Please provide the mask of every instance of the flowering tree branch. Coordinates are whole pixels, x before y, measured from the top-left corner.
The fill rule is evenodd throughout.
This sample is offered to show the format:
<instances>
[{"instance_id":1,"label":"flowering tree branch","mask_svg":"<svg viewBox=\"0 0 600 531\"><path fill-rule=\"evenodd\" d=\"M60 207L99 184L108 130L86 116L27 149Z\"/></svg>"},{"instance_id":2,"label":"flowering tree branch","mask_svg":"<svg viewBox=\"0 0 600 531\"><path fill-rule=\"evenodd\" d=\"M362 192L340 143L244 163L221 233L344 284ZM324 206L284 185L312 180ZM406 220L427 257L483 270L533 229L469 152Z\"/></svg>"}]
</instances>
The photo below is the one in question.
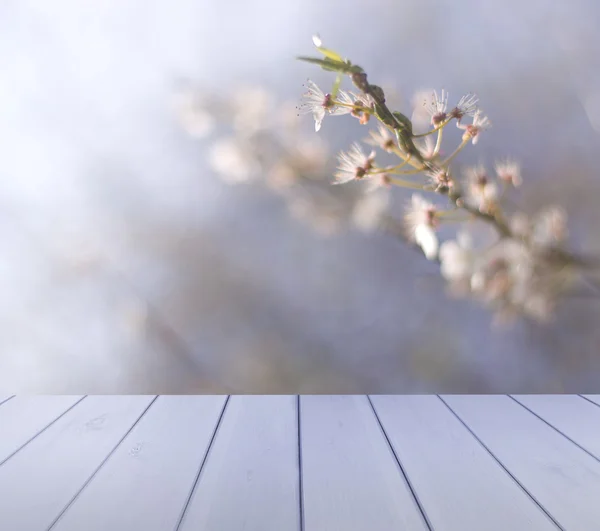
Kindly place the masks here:
<instances>
[{"instance_id":1,"label":"flowering tree branch","mask_svg":"<svg viewBox=\"0 0 600 531\"><path fill-rule=\"evenodd\" d=\"M437 264L451 294L472 298L491 308L499 319L521 316L544 322L552 317L559 298L592 289L590 274L600 272L600 259L571 252L567 248L566 213L559 207L550 205L533 216L505 209L509 193L522 185L520 166L512 160L497 161L491 173L482 165L469 167L459 175L454 166L458 156L469 144L476 144L492 124L479 107L477 95L465 94L451 107L447 91L434 92L416 104L412 119L395 109L392 92L371 83L364 69L323 46L319 38L312 39L321 57L300 57L336 76L331 90L325 92L309 79L302 104L296 110L286 105L274 109L274 97L261 87L241 87L230 94L221 90L214 94L190 91L177 101L177 110L183 125L192 136L207 137L218 122L229 125L232 133L213 142L207 160L226 183L260 182L282 198L291 214L328 237L350 223L367 232L380 228L410 245ZM376 123L363 142L373 148L368 152L362 142L353 142L349 150L339 153L337 171L329 166L330 156L322 135L303 136L298 129L297 110L312 114L317 133L326 117L349 115L365 126ZM393 214L392 188L407 188L413 193L401 219ZM456 148L445 154L442 145L448 141L448 126L453 123L462 134ZM348 77L355 92L342 89L342 80ZM440 242L442 235L455 227L455 235ZM427 114L427 125L419 123L418 114Z\"/></svg>"},{"instance_id":2,"label":"flowering tree branch","mask_svg":"<svg viewBox=\"0 0 600 531\"><path fill-rule=\"evenodd\" d=\"M519 213L509 215L502 207L502 200L507 190L521 185L519 164L509 161L497 164L495 178L491 177L483 166L471 168L462 182L455 178L451 165L455 158L469 143L476 144L482 133L492 124L477 105L479 99L473 94L464 95L453 108L448 109L448 94L443 90L426 102L431 128L426 133L414 134L412 121L405 115L388 107L383 89L371 83L366 72L337 53L323 47L319 37L313 37L313 43L323 57L298 57L337 75L333 90L327 94L309 80L302 111L313 113L316 131L320 130L324 116L350 114L366 125L372 117L379 122L378 132L370 134L367 143L399 158L400 164L382 166L377 163L375 150L366 155L359 143L354 143L349 152L340 152L338 171L335 175L335 185L357 180L370 181L373 188L394 186L438 193L449 200L450 209L442 209L415 193L401 224L387 214L382 219L387 230L406 239L420 248L428 259L437 261L452 291L479 299L495 309L501 318L523 315L542 321L550 318L557 299L571 290L584 271L599 268L600 261L595 258L580 256L565 249L566 215L557 207L546 208L533 220ZM444 129L454 120L463 133L461 142L449 156L442 158L440 154ZM467 217L455 239L439 244L437 235L440 225L455 218L457 212L463 212ZM495 236L478 247L472 243L478 222L492 226ZM348 76L358 93L340 90L341 76ZM437 133L436 144L418 145ZM427 180L410 180L417 174L423 174ZM471 123L465 125L464 118L471 118Z\"/></svg>"}]
</instances>

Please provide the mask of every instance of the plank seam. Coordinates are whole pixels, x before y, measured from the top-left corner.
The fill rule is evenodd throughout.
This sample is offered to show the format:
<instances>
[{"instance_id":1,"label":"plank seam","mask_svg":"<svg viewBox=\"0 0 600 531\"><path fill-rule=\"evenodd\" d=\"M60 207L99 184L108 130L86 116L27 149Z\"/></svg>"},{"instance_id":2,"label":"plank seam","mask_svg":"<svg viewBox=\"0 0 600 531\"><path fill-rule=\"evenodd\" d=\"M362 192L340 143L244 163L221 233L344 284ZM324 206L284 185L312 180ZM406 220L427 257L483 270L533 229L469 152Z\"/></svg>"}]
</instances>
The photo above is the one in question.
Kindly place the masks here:
<instances>
[{"instance_id":1,"label":"plank seam","mask_svg":"<svg viewBox=\"0 0 600 531\"><path fill-rule=\"evenodd\" d=\"M4 460L0 461L0 467L22 450L30 443L65 415L81 402L81 401L85 399L87 395L85 395L70 406L58 416L48 424L37 432L20 446L5 458Z\"/></svg>"},{"instance_id":2,"label":"plank seam","mask_svg":"<svg viewBox=\"0 0 600 531\"><path fill-rule=\"evenodd\" d=\"M15 395L12 395L1 401L0 402L0 406L9 401L15 397Z\"/></svg>"},{"instance_id":3,"label":"plank seam","mask_svg":"<svg viewBox=\"0 0 600 531\"><path fill-rule=\"evenodd\" d=\"M600 458L599 458L574 440L548 421L541 417L541 416L524 404L511 395L509 397L544 423L551 428L568 440L577 447L583 451L588 455L598 462L600 462Z\"/></svg>"},{"instance_id":4,"label":"plank seam","mask_svg":"<svg viewBox=\"0 0 600 531\"><path fill-rule=\"evenodd\" d=\"M535 504L561 531L565 531L563 527L560 524L551 514L524 486L509 470L491 450L475 433L467 424L453 409L440 395L437 395L440 400L469 432L475 439L494 460Z\"/></svg>"},{"instance_id":5,"label":"plank seam","mask_svg":"<svg viewBox=\"0 0 600 531\"><path fill-rule=\"evenodd\" d=\"M576 396L578 396L582 398L592 404L597 407L600 407L600 404L597 403L592 400L591 400L585 396L581 394L580 394Z\"/></svg>"},{"instance_id":6,"label":"plank seam","mask_svg":"<svg viewBox=\"0 0 600 531\"><path fill-rule=\"evenodd\" d=\"M297 395L297 426L298 448L298 474L299 496L299 527L300 531L305 531L304 502L303 468L302 452L301 423L301 399L300 395Z\"/></svg>"},{"instance_id":7,"label":"plank seam","mask_svg":"<svg viewBox=\"0 0 600 531\"><path fill-rule=\"evenodd\" d=\"M221 412L217 421L212 435L208 445L189 493L176 525L174 531L179 531L185 519L186 513L196 490L198 484L200 480L201 474L206 463L220 427L231 395L228 395L223 405Z\"/></svg>"},{"instance_id":8,"label":"plank seam","mask_svg":"<svg viewBox=\"0 0 600 531\"><path fill-rule=\"evenodd\" d=\"M84 490L91 482L100 470L140 421L157 399L159 395L156 395L144 409L142 412L134 422L101 462L84 483L78 491L57 516L49 526L46 531L50 531L59 521L66 512L69 509Z\"/></svg>"},{"instance_id":9,"label":"plank seam","mask_svg":"<svg viewBox=\"0 0 600 531\"><path fill-rule=\"evenodd\" d=\"M399 469L408 488L421 515L427 528L431 531L435 531L433 525L427 515L414 487L411 482L405 469L390 440L381 420L380 419L375 407L369 395L366 395L366 397L382 433L392 454L397 462Z\"/></svg>"}]
</instances>

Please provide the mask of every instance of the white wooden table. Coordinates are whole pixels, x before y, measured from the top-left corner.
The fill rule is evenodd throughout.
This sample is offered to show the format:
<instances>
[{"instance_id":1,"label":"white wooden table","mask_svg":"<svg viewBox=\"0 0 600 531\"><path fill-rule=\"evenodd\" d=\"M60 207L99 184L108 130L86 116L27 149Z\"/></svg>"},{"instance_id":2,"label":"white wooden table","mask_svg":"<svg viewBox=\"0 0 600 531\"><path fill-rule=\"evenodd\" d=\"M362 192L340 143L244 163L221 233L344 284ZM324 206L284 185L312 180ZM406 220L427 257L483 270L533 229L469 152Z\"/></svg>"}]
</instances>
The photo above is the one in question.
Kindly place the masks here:
<instances>
[{"instance_id":1,"label":"white wooden table","mask_svg":"<svg viewBox=\"0 0 600 531\"><path fill-rule=\"evenodd\" d=\"M600 531L600 396L511 396L45 396L0 397L0 529L4 531L239 531L388 531L409 530L478 531L545 530Z\"/></svg>"}]
</instances>

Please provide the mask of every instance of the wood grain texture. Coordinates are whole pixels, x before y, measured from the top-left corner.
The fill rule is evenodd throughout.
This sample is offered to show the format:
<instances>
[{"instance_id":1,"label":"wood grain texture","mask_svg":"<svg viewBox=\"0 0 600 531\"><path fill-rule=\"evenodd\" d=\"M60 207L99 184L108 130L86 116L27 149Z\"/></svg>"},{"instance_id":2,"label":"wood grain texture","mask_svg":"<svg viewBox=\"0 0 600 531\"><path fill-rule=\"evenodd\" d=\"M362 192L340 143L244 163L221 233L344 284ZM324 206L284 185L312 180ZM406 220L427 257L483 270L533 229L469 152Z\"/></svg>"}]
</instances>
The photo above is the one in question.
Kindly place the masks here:
<instances>
[{"instance_id":1,"label":"wood grain texture","mask_svg":"<svg viewBox=\"0 0 600 531\"><path fill-rule=\"evenodd\" d=\"M338 396L302 396L301 401L301 440L303 471L304 517L306 531L361 531L370 530L387 531L428 529L423 518L366 397Z\"/></svg>"},{"instance_id":2,"label":"wood grain texture","mask_svg":"<svg viewBox=\"0 0 600 531\"><path fill-rule=\"evenodd\" d=\"M503 396L304 396L289 396L158 396L118 396L78 397L14 397L0 405L0 531L125 531L141 529L148 531L357 531L426 530L447 531L532 529L537 530L600 531L600 396Z\"/></svg>"},{"instance_id":3,"label":"wood grain texture","mask_svg":"<svg viewBox=\"0 0 600 531\"><path fill-rule=\"evenodd\" d=\"M556 520L565 529L586 531L598 528L600 518L600 463L507 396L444 396L443 398L511 473Z\"/></svg>"},{"instance_id":4,"label":"wood grain texture","mask_svg":"<svg viewBox=\"0 0 600 531\"><path fill-rule=\"evenodd\" d=\"M181 525L180 531L216 531L233 530L256 531L293 531L299 529L299 484L296 398L292 396L232 396L229 402Z\"/></svg>"},{"instance_id":5,"label":"wood grain texture","mask_svg":"<svg viewBox=\"0 0 600 531\"><path fill-rule=\"evenodd\" d=\"M458 531L482 529L489 531L505 531L511 529L555 530L556 526L532 501L518 485L496 462L437 396L372 396L371 400L394 449L408 476L433 526L436 531Z\"/></svg>"},{"instance_id":6,"label":"wood grain texture","mask_svg":"<svg viewBox=\"0 0 600 531\"><path fill-rule=\"evenodd\" d=\"M45 429L54 421L78 402L83 397L67 396L17 396L5 403L0 409L0 464L21 448Z\"/></svg>"},{"instance_id":7,"label":"wood grain texture","mask_svg":"<svg viewBox=\"0 0 600 531\"><path fill-rule=\"evenodd\" d=\"M152 401L153 397L143 396L95 396L86 398L0 467L0 528L12 531L35 531L47 529L128 431Z\"/></svg>"},{"instance_id":8,"label":"wood grain texture","mask_svg":"<svg viewBox=\"0 0 600 531\"><path fill-rule=\"evenodd\" d=\"M177 524L186 498L192 487L196 473L205 455L214 432L226 398L222 396L160 396L152 406L52 529L58 531L127 531L136 530L153 531L174 530Z\"/></svg>"},{"instance_id":9,"label":"wood grain texture","mask_svg":"<svg viewBox=\"0 0 600 531\"><path fill-rule=\"evenodd\" d=\"M600 459L600 408L577 395L515 395L513 398L536 414L595 457Z\"/></svg>"}]
</instances>

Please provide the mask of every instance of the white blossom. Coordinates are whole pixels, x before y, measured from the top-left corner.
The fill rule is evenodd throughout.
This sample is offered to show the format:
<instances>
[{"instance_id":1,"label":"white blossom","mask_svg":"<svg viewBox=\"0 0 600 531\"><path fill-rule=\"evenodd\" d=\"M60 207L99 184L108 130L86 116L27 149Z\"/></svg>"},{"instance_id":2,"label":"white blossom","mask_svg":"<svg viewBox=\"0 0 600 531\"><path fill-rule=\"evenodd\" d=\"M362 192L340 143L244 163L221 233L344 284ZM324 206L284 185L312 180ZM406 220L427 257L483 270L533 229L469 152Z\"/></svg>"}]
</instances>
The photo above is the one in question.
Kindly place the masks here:
<instances>
[{"instance_id":1,"label":"white blossom","mask_svg":"<svg viewBox=\"0 0 600 531\"><path fill-rule=\"evenodd\" d=\"M362 93L358 94L354 92L349 91L348 93L351 97L354 104L364 107L372 107L375 102L371 95Z\"/></svg>"},{"instance_id":2,"label":"white blossom","mask_svg":"<svg viewBox=\"0 0 600 531\"><path fill-rule=\"evenodd\" d=\"M346 106L354 106L356 100L356 96L352 93L340 89L335 97L335 101L343 104ZM351 112L352 109L348 108L347 112Z\"/></svg>"},{"instance_id":3,"label":"white blossom","mask_svg":"<svg viewBox=\"0 0 600 531\"><path fill-rule=\"evenodd\" d=\"M431 183L436 191L447 189L454 187L454 181L447 168L438 168L438 169L425 173L429 178Z\"/></svg>"},{"instance_id":4,"label":"white blossom","mask_svg":"<svg viewBox=\"0 0 600 531\"><path fill-rule=\"evenodd\" d=\"M439 97L436 90L432 93L431 99L426 102L426 109L430 117L431 125L436 126L445 121L447 117L446 113L448 102L448 94L443 88Z\"/></svg>"},{"instance_id":5,"label":"white blossom","mask_svg":"<svg viewBox=\"0 0 600 531\"><path fill-rule=\"evenodd\" d=\"M312 81L308 79L307 84L308 91L304 94L305 102L299 106L299 110L303 113L312 113L315 123L315 131L319 131L326 113L332 115L339 115L351 113L352 108L343 106L337 106L330 94L326 94Z\"/></svg>"},{"instance_id":6,"label":"white blossom","mask_svg":"<svg viewBox=\"0 0 600 531\"><path fill-rule=\"evenodd\" d=\"M353 106L350 110L352 116L358 119L360 124L364 125L369 122L370 117L370 113L362 109L373 109L374 101L370 95L366 94L362 94L358 95L352 92L351 91L348 95ZM345 100L343 103L348 104Z\"/></svg>"},{"instance_id":7,"label":"white blossom","mask_svg":"<svg viewBox=\"0 0 600 531\"><path fill-rule=\"evenodd\" d=\"M357 179L363 179L373 167L373 163L375 156L374 150L369 155L365 155L361 147L358 143L353 143L349 152L340 152L338 157L339 161L338 170L335 175L335 184L342 184Z\"/></svg>"},{"instance_id":8,"label":"white blossom","mask_svg":"<svg viewBox=\"0 0 600 531\"><path fill-rule=\"evenodd\" d=\"M478 101L478 97L474 94L470 93L461 97L457 105L451 110L450 115L458 120L457 121L459 124L464 116L474 116L478 109L477 105Z\"/></svg>"},{"instance_id":9,"label":"white blossom","mask_svg":"<svg viewBox=\"0 0 600 531\"><path fill-rule=\"evenodd\" d=\"M394 136L390 130L380 122L376 131L371 130L369 133L369 137L364 141L368 144L379 148L387 152L393 152L396 145L396 140Z\"/></svg>"},{"instance_id":10,"label":"white blossom","mask_svg":"<svg viewBox=\"0 0 600 531\"><path fill-rule=\"evenodd\" d=\"M472 140L472 144L475 145L478 141L480 133L485 130L491 127L491 123L488 117L482 114L482 113L479 109L474 112L472 124L466 125L457 122L457 127L461 129L466 130L462 138L469 138Z\"/></svg>"}]
</instances>

